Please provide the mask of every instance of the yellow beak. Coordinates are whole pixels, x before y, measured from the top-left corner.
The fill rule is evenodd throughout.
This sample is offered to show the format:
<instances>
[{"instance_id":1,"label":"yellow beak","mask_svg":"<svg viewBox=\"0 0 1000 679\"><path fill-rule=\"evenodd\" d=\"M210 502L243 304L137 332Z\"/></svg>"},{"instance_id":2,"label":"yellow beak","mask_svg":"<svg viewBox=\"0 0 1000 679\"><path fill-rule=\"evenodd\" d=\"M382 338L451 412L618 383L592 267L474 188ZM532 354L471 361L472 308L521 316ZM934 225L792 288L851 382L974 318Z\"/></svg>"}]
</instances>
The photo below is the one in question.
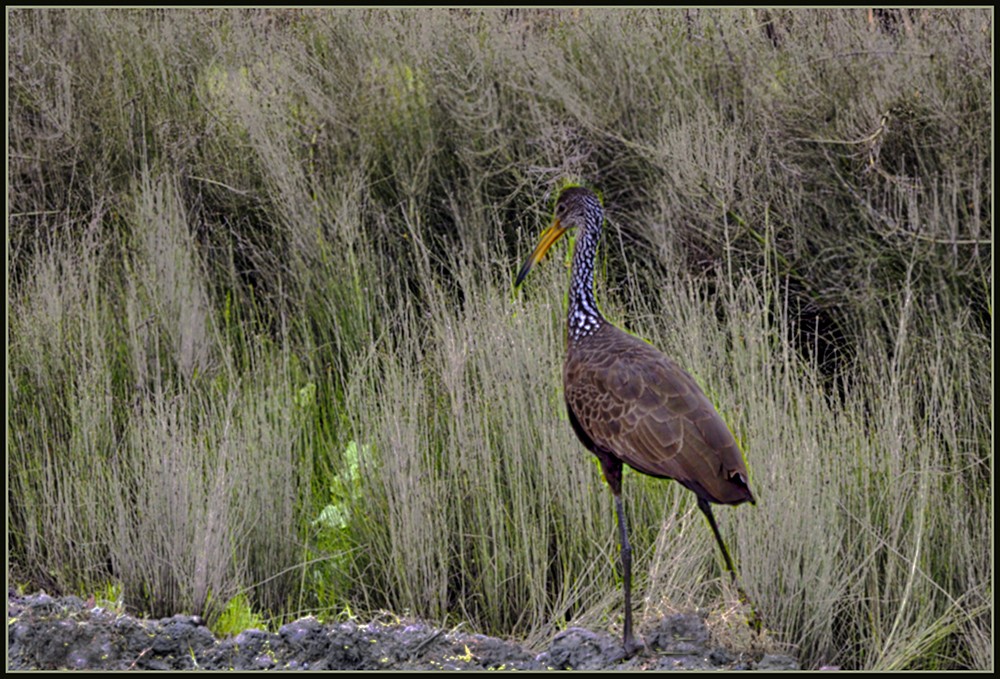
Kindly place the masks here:
<instances>
[{"instance_id":1,"label":"yellow beak","mask_svg":"<svg viewBox=\"0 0 1000 679\"><path fill-rule=\"evenodd\" d=\"M558 241L561 236L566 233L567 228L561 226L559 218L554 223L542 233L540 241L532 253L525 262L518 275L515 282L515 287L519 286L533 266L538 263L553 244Z\"/></svg>"}]
</instances>

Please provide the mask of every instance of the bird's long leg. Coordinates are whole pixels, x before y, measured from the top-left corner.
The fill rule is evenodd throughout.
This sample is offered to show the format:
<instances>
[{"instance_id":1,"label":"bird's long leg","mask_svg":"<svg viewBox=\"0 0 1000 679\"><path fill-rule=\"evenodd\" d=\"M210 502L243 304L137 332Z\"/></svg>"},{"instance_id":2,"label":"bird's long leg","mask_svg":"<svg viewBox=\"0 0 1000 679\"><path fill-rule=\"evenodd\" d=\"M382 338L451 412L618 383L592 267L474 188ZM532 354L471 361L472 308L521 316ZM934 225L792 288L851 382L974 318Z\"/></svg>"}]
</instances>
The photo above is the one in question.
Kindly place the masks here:
<instances>
[{"instance_id":1,"label":"bird's long leg","mask_svg":"<svg viewBox=\"0 0 1000 679\"><path fill-rule=\"evenodd\" d=\"M751 613L749 625L757 631L762 630L762 620L737 579L737 574L728 550L723 540L709 502L699 496L697 501L699 509L703 512L711 528L722 553L726 566L730 573L732 582L735 586L741 601L750 607Z\"/></svg>"},{"instance_id":2,"label":"bird's long leg","mask_svg":"<svg viewBox=\"0 0 1000 679\"><path fill-rule=\"evenodd\" d=\"M706 517L722 553L727 568L731 574L733 583L736 584L736 572L734 567L728 550L722 538L709 502L698 496L698 507Z\"/></svg>"},{"instance_id":3,"label":"bird's long leg","mask_svg":"<svg viewBox=\"0 0 1000 679\"><path fill-rule=\"evenodd\" d=\"M630 656L642 648L642 644L636 642L633 636L632 627L631 582L631 547L628 539L625 515L620 492L616 492L614 496L618 521L619 537L621 548L621 558L623 574L623 586L625 603L624 610L625 619L624 626L623 644L626 656Z\"/></svg>"}]
</instances>

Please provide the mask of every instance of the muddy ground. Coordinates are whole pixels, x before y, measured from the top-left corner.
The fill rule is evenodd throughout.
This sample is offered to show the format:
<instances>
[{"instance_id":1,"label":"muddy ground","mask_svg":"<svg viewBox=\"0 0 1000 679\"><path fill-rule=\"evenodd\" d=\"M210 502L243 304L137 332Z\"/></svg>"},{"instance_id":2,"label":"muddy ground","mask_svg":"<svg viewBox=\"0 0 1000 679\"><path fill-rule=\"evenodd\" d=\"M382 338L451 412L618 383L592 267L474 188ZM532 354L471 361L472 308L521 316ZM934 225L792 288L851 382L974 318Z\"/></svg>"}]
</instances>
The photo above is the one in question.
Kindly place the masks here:
<instances>
[{"instance_id":1,"label":"muddy ground","mask_svg":"<svg viewBox=\"0 0 1000 679\"><path fill-rule=\"evenodd\" d=\"M216 639L199 617L180 615L157 620L139 619L99 607L91 607L75 596L55 598L43 593L24 596L8 591L8 670L69 669L97 670L160 669L415 670L450 670L631 669L760 670L799 669L796 661L788 656L768 655L756 658L709 646L710 635L701 617L694 613L671 615L642 631L648 651L629 659L623 658L620 640L608 634L574 627L557 634L542 653L530 651L513 642L468 632L443 630L415 620L374 621L363 625L353 622L322 624L314 618L304 618L282 626L276 634L252 629L228 639Z\"/></svg>"}]
</instances>

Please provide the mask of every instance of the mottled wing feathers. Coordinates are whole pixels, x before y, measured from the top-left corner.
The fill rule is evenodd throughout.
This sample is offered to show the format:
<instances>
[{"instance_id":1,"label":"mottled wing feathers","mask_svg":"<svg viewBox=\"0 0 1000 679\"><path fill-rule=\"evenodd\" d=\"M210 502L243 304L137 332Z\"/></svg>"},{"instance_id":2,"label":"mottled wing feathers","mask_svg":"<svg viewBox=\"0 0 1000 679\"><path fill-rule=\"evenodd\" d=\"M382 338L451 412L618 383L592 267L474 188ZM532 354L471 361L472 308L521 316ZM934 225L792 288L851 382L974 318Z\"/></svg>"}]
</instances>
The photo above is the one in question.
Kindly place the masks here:
<instances>
[{"instance_id":1,"label":"mottled wing feathers","mask_svg":"<svg viewBox=\"0 0 1000 679\"><path fill-rule=\"evenodd\" d=\"M718 503L735 504L754 499L747 486L747 473L742 456L732 435L712 404L689 374L649 344L606 323L597 333L583 341L571 344L564 368L564 387L567 406L591 442L640 472L659 477L673 478L706 499Z\"/></svg>"}]
</instances>

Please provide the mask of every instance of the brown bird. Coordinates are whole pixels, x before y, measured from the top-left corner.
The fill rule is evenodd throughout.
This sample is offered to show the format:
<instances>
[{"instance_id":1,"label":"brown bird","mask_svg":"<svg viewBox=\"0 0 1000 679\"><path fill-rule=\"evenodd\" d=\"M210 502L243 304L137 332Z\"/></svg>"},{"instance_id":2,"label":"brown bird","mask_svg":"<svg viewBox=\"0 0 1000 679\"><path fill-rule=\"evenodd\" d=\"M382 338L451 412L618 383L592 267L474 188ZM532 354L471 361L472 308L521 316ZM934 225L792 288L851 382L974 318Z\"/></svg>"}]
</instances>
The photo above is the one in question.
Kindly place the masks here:
<instances>
[{"instance_id":1,"label":"brown bird","mask_svg":"<svg viewBox=\"0 0 1000 679\"><path fill-rule=\"evenodd\" d=\"M631 553L621 495L623 463L644 474L675 480L696 494L698 507L705 514L735 584L735 569L712 512L711 503L734 505L755 500L748 486L748 474L740 449L725 423L692 376L647 342L624 332L607 321L599 311L593 294L594 262L605 213L595 193L581 187L569 187L561 193L556 204L554 223L542 233L540 242L521 268L514 286L519 286L530 270L569 228L581 229L573 253L568 311L568 347L563 373L564 395L571 424L581 443L599 459L605 479L613 492L618 521L625 603L624 650L629 657L643 646L633 638L631 607Z\"/></svg>"}]
</instances>

